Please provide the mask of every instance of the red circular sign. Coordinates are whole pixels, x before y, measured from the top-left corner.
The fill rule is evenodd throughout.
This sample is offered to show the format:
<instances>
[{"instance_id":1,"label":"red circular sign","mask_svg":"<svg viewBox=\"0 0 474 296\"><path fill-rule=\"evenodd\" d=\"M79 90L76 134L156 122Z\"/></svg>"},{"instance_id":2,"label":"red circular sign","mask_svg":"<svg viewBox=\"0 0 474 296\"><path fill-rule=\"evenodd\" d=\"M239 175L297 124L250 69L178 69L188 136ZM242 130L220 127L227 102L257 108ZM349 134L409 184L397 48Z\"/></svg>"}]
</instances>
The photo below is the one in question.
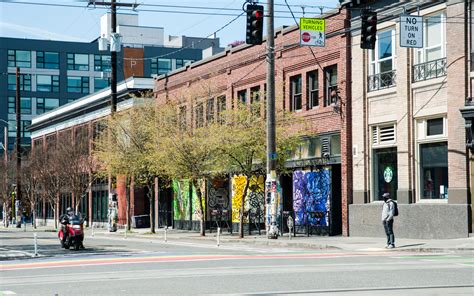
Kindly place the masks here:
<instances>
[{"instance_id":1,"label":"red circular sign","mask_svg":"<svg viewBox=\"0 0 474 296\"><path fill-rule=\"evenodd\" d=\"M305 42L309 42L311 38L310 34L308 32L304 32L302 35L302 40Z\"/></svg>"}]
</instances>

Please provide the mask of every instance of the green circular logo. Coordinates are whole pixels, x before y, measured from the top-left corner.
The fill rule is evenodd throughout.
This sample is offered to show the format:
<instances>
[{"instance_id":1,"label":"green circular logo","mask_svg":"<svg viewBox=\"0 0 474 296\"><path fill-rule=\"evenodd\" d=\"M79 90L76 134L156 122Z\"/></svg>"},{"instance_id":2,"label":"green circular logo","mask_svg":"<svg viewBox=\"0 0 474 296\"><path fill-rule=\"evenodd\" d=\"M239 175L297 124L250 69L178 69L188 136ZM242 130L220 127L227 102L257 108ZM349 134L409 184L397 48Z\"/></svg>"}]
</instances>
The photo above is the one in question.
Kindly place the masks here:
<instances>
[{"instance_id":1,"label":"green circular logo","mask_svg":"<svg viewBox=\"0 0 474 296\"><path fill-rule=\"evenodd\" d=\"M389 166L387 166L384 170L384 179L386 183L390 183L392 181L393 177L393 169Z\"/></svg>"}]
</instances>

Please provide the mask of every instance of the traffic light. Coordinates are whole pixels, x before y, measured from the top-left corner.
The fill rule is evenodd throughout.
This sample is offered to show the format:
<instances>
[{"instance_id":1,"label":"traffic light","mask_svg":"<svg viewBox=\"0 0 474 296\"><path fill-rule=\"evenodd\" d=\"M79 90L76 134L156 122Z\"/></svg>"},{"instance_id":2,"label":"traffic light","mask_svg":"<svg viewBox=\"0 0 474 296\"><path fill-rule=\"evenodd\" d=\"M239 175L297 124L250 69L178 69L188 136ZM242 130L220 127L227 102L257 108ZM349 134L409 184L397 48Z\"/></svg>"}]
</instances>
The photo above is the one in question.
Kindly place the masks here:
<instances>
[{"instance_id":1,"label":"traffic light","mask_svg":"<svg viewBox=\"0 0 474 296\"><path fill-rule=\"evenodd\" d=\"M375 49L376 38L377 32L377 16L376 12L371 11L367 10L363 10L361 16L361 42L360 47L363 49Z\"/></svg>"},{"instance_id":2,"label":"traffic light","mask_svg":"<svg viewBox=\"0 0 474 296\"><path fill-rule=\"evenodd\" d=\"M263 19L264 7L261 5L248 4L246 8L247 10L246 36L246 43L256 45L262 44L263 34Z\"/></svg>"}]
</instances>

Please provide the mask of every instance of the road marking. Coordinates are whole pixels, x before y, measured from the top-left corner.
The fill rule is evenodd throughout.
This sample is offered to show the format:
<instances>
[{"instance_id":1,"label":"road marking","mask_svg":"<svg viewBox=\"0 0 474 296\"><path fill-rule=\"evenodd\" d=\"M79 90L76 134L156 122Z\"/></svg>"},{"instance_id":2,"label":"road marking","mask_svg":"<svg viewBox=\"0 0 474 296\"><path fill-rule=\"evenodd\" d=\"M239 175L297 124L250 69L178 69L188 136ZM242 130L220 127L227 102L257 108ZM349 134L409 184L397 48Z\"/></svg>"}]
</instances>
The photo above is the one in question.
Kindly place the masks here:
<instances>
[{"instance_id":1,"label":"road marking","mask_svg":"<svg viewBox=\"0 0 474 296\"><path fill-rule=\"evenodd\" d=\"M0 296L7 295L16 295L16 293L12 291L0 291Z\"/></svg>"}]
</instances>

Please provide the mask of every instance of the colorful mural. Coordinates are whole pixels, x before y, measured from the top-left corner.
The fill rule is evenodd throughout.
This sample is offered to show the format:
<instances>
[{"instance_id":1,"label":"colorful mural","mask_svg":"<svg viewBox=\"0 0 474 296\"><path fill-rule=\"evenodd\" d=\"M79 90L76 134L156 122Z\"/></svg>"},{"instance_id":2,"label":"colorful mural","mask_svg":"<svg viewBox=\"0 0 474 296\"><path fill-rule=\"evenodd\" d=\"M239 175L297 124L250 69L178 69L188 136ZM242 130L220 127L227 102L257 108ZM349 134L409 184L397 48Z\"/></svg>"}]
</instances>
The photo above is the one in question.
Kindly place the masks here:
<instances>
[{"instance_id":1,"label":"colorful mural","mask_svg":"<svg viewBox=\"0 0 474 296\"><path fill-rule=\"evenodd\" d=\"M295 225L327 226L329 226L329 219L328 214L330 210L331 178L331 173L330 168L326 168L312 172L304 171L295 171L293 174L293 206L295 213Z\"/></svg>"},{"instance_id":2,"label":"colorful mural","mask_svg":"<svg viewBox=\"0 0 474 296\"><path fill-rule=\"evenodd\" d=\"M189 185L190 185L188 180L182 180L180 181L174 180L172 185L174 194L173 202L174 210L174 220L189 220L190 203L189 202Z\"/></svg>"},{"instance_id":3,"label":"colorful mural","mask_svg":"<svg viewBox=\"0 0 474 296\"><path fill-rule=\"evenodd\" d=\"M245 200L245 211L251 211L253 216L260 218L263 223L264 219L264 202L264 176L253 176L250 181L247 196ZM243 192L245 188L246 180L247 178L244 176L234 176L232 179L232 222L238 222L240 221L239 217L240 207L242 200ZM248 223L248 217L246 217L243 223Z\"/></svg>"},{"instance_id":4,"label":"colorful mural","mask_svg":"<svg viewBox=\"0 0 474 296\"><path fill-rule=\"evenodd\" d=\"M230 202L229 203L228 183L227 179L216 178L208 181L208 202L209 210L229 210L229 206Z\"/></svg>"}]
</instances>

